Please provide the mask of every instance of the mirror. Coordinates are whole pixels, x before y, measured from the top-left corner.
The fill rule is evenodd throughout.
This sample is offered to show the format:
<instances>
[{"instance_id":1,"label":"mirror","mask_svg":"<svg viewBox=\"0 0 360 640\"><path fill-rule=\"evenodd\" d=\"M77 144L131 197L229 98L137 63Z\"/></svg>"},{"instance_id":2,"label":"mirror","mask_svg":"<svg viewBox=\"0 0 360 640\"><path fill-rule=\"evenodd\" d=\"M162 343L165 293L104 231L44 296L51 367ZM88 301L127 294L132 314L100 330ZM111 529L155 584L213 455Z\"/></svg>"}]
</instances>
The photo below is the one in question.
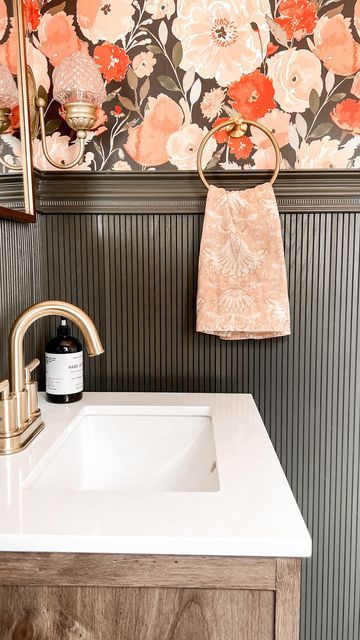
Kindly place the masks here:
<instances>
[{"instance_id":1,"label":"mirror","mask_svg":"<svg viewBox=\"0 0 360 640\"><path fill-rule=\"evenodd\" d=\"M24 18L24 5L23 0L0 0L0 217L26 222L35 222L35 216L32 154L32 145L30 129L29 98L29 89L26 76L32 72L27 65L26 46L26 26Z\"/></svg>"}]
</instances>

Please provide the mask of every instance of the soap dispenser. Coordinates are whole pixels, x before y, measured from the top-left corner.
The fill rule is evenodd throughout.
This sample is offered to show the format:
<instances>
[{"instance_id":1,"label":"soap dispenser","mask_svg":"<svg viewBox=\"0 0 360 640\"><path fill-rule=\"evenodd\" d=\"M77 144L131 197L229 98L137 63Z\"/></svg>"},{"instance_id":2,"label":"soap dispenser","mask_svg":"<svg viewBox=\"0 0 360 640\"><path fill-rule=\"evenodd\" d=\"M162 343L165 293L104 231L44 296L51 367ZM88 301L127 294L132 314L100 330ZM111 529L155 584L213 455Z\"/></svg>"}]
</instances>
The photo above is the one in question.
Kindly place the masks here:
<instances>
[{"instance_id":1,"label":"soap dispenser","mask_svg":"<svg viewBox=\"0 0 360 640\"><path fill-rule=\"evenodd\" d=\"M66 319L62 317L57 328L57 337L52 338L46 345L45 354L46 382L46 397L49 402L57 403L61 404L75 402L81 399L83 394L83 348L81 342L76 338L70 335L70 328Z\"/></svg>"}]
</instances>

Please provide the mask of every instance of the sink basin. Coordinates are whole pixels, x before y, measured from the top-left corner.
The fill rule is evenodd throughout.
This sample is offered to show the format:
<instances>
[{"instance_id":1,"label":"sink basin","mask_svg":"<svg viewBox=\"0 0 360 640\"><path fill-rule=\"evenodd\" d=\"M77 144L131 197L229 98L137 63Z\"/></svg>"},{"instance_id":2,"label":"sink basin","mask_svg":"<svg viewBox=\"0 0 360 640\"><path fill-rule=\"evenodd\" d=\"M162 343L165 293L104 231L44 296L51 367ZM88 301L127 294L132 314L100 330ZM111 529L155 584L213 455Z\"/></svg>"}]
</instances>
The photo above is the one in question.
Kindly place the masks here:
<instances>
[{"instance_id":1,"label":"sink basin","mask_svg":"<svg viewBox=\"0 0 360 640\"><path fill-rule=\"evenodd\" d=\"M25 480L23 487L30 490L113 491L119 492L143 490L155 492L204 492L217 491L219 487L213 426L210 407L150 406L85 406L71 423Z\"/></svg>"}]
</instances>

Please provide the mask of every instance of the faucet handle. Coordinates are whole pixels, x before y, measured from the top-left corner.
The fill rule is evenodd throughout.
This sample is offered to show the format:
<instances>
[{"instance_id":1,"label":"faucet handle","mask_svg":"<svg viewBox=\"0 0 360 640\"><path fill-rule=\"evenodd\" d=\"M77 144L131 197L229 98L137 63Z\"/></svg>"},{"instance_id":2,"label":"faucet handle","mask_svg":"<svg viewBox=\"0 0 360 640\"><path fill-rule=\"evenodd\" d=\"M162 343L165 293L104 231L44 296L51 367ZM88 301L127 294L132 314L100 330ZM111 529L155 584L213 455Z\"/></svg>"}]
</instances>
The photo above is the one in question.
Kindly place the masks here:
<instances>
[{"instance_id":1,"label":"faucet handle","mask_svg":"<svg viewBox=\"0 0 360 640\"><path fill-rule=\"evenodd\" d=\"M8 380L0 381L0 437L6 436L14 429L16 429L16 403L15 396L10 393L10 388Z\"/></svg>"},{"instance_id":2,"label":"faucet handle","mask_svg":"<svg viewBox=\"0 0 360 640\"><path fill-rule=\"evenodd\" d=\"M40 364L40 360L37 358L35 358L29 362L25 367L25 383L27 384L33 381L31 379L31 374Z\"/></svg>"},{"instance_id":3,"label":"faucet handle","mask_svg":"<svg viewBox=\"0 0 360 640\"><path fill-rule=\"evenodd\" d=\"M40 362L39 358L35 358L29 363L25 367L25 387L28 393L27 396L27 409L28 417L33 418L39 414L38 399L38 383L34 380L31 379L31 373L39 366Z\"/></svg>"}]
</instances>

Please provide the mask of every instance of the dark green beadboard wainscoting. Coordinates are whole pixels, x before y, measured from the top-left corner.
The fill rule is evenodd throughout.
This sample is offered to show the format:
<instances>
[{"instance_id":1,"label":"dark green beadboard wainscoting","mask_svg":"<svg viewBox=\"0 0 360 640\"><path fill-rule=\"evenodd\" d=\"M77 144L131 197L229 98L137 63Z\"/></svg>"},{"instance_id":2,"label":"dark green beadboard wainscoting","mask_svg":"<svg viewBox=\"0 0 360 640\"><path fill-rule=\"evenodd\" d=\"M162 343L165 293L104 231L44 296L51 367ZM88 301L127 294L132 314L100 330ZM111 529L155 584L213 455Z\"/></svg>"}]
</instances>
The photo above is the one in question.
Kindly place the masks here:
<instances>
[{"instance_id":1,"label":"dark green beadboard wainscoting","mask_svg":"<svg viewBox=\"0 0 360 640\"><path fill-rule=\"evenodd\" d=\"M106 347L106 356L86 361L86 387L91 390L252 392L313 538L313 558L303 563L301 640L357 640L360 636L360 267L360 178L356 172L282 172L276 186L281 215L291 303L292 335L288 338L254 342L224 342L195 332L195 304L198 254L205 193L197 178L189 174L102 175L52 174L38 176L40 216L35 226L0 220L0 271L1 335L0 376L5 374L5 345L11 320L27 305L45 298L62 298L82 306L95 319ZM52 320L38 323L28 341L29 356L42 355L46 339L55 328ZM251 186L257 174L221 177L224 187Z\"/></svg>"}]
</instances>

